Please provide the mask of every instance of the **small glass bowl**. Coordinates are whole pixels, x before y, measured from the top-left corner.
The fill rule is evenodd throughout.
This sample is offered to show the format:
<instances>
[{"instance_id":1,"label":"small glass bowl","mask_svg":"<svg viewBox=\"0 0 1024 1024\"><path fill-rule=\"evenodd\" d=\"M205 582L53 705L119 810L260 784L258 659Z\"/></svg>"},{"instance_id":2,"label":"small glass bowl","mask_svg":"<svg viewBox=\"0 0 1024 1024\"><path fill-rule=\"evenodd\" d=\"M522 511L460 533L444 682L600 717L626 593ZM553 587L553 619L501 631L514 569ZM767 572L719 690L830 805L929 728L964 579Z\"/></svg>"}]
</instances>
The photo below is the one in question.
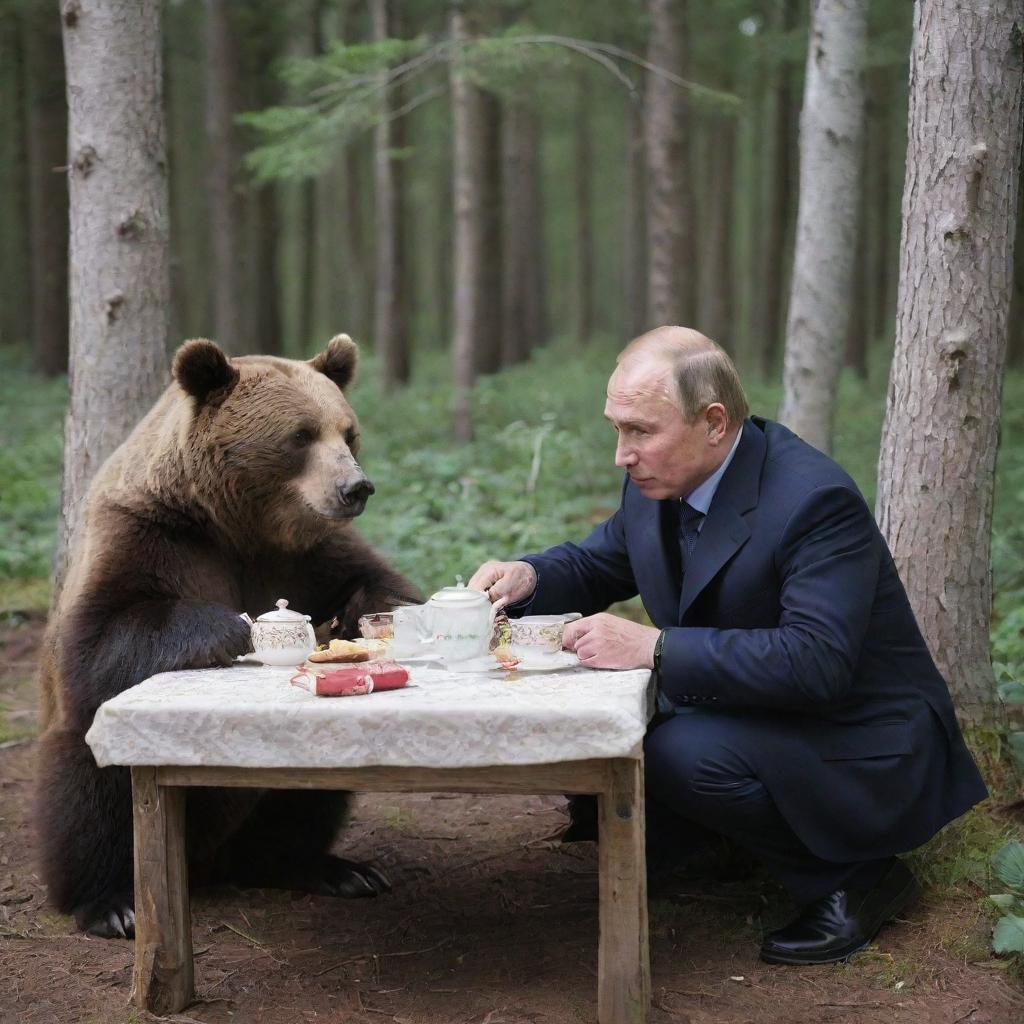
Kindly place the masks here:
<instances>
[{"instance_id":1,"label":"small glass bowl","mask_svg":"<svg viewBox=\"0 0 1024 1024\"><path fill-rule=\"evenodd\" d=\"M370 613L359 618L358 623L360 634L363 638L371 639L390 640L394 638L394 621L392 612L381 612L379 613Z\"/></svg>"}]
</instances>

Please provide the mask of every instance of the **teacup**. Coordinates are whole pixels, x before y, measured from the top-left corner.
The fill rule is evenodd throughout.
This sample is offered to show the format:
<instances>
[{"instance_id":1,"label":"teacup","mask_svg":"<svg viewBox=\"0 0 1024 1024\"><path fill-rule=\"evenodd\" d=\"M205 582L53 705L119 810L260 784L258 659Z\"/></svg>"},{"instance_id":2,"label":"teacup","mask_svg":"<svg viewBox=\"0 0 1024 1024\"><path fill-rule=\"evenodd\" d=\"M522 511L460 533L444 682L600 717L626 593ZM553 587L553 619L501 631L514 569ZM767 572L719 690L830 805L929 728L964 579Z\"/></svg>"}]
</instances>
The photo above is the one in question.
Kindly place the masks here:
<instances>
[{"instance_id":1,"label":"teacup","mask_svg":"<svg viewBox=\"0 0 1024 1024\"><path fill-rule=\"evenodd\" d=\"M508 620L511 633L510 644L510 652L516 657L524 661L533 661L554 658L561 652L563 631L566 622L579 615L532 615Z\"/></svg>"}]
</instances>

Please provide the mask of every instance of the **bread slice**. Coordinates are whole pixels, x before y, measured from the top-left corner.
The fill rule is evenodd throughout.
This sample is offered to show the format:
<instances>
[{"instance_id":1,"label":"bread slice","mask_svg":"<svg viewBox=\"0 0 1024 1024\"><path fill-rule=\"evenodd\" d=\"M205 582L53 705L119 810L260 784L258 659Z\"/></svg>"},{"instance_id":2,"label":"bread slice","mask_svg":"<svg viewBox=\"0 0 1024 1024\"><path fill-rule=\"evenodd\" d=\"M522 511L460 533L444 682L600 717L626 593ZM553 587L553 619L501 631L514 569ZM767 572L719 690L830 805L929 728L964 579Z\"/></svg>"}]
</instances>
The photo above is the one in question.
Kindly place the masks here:
<instances>
[{"instance_id":1,"label":"bread slice","mask_svg":"<svg viewBox=\"0 0 1024 1024\"><path fill-rule=\"evenodd\" d=\"M313 664L349 664L376 661L389 656L390 642L378 639L359 638L354 640L346 640L334 639L309 655L306 662Z\"/></svg>"},{"instance_id":2,"label":"bread slice","mask_svg":"<svg viewBox=\"0 0 1024 1024\"><path fill-rule=\"evenodd\" d=\"M309 655L307 661L314 663L352 663L365 662L370 659L370 650L363 644L346 640L332 639L326 647L316 650Z\"/></svg>"}]
</instances>

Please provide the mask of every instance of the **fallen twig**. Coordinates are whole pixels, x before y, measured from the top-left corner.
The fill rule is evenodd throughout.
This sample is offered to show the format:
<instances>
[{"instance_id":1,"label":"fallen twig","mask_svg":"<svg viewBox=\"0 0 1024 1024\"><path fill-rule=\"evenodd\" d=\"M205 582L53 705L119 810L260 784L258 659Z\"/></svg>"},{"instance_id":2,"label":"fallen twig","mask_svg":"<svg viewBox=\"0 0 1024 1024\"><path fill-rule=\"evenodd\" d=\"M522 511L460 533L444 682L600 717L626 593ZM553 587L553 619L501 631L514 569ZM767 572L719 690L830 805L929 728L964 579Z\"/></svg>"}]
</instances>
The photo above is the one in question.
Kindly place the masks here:
<instances>
[{"instance_id":1,"label":"fallen twig","mask_svg":"<svg viewBox=\"0 0 1024 1024\"><path fill-rule=\"evenodd\" d=\"M266 944L258 939L226 921L222 921L221 924L241 937L261 948L265 948Z\"/></svg>"},{"instance_id":2,"label":"fallen twig","mask_svg":"<svg viewBox=\"0 0 1024 1024\"><path fill-rule=\"evenodd\" d=\"M339 962L310 974L311 977L319 977L341 967L362 962L371 959L377 960L385 958L394 958L421 954L435 950L451 942L452 938L446 938L434 945L421 949L378 954L372 953L365 954Z\"/></svg>"}]
</instances>

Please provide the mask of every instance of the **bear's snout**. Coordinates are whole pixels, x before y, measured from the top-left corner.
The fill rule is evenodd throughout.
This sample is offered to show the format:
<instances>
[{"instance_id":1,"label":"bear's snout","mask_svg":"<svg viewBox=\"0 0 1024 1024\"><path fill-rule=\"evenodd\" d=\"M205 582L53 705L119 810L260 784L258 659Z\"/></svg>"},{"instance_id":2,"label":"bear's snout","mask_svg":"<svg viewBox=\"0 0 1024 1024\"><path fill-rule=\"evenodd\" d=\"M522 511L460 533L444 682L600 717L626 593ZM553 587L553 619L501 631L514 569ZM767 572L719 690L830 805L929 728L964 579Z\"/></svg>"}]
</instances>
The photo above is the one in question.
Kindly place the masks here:
<instances>
[{"instance_id":1,"label":"bear's snout","mask_svg":"<svg viewBox=\"0 0 1024 1024\"><path fill-rule=\"evenodd\" d=\"M363 510L369 497L375 492L375 488L371 481L364 476L360 476L338 484L337 491L340 502L347 514L354 516L360 514Z\"/></svg>"}]
</instances>

